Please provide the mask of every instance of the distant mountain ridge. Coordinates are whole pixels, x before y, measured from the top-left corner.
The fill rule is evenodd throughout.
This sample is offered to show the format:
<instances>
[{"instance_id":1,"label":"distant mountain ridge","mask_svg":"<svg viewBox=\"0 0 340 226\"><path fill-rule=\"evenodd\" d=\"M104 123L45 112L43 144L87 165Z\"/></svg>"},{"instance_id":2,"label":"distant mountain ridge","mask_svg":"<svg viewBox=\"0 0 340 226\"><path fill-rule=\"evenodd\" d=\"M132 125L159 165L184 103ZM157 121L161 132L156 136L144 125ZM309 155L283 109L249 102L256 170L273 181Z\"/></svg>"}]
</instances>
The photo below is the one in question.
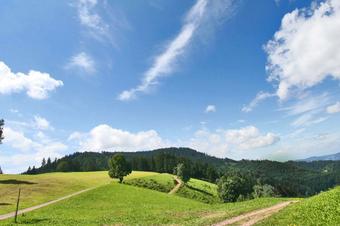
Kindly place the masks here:
<instances>
[{"instance_id":1,"label":"distant mountain ridge","mask_svg":"<svg viewBox=\"0 0 340 226\"><path fill-rule=\"evenodd\" d=\"M339 161L340 159L340 152L337 153L328 155L318 156L314 156L304 159L297 160L300 161L310 162L315 161Z\"/></svg>"}]
</instances>

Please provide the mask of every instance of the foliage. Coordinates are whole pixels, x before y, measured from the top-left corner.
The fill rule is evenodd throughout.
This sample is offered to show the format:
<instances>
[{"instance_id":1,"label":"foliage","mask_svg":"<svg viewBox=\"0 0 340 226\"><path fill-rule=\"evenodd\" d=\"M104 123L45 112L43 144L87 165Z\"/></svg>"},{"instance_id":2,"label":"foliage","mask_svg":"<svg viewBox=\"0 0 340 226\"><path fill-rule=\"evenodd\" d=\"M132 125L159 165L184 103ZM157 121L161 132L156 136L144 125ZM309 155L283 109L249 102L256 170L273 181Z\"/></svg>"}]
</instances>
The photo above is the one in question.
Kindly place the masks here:
<instances>
[{"instance_id":1,"label":"foliage","mask_svg":"<svg viewBox=\"0 0 340 226\"><path fill-rule=\"evenodd\" d=\"M170 192L175 185L174 180L172 175L163 173L165 174L158 174L141 178L137 178L128 180L125 180L124 184L132 185L134 186L146 188L158 191L167 193Z\"/></svg>"},{"instance_id":2,"label":"foliage","mask_svg":"<svg viewBox=\"0 0 340 226\"><path fill-rule=\"evenodd\" d=\"M259 225L279 225L277 226L284 225L339 225L340 219L340 186L339 186L331 190L301 201L289 206L278 213L260 223Z\"/></svg>"},{"instance_id":3,"label":"foliage","mask_svg":"<svg viewBox=\"0 0 340 226\"><path fill-rule=\"evenodd\" d=\"M184 183L188 182L190 178L190 172L187 166L183 163L179 163L175 168L176 174Z\"/></svg>"},{"instance_id":4,"label":"foliage","mask_svg":"<svg viewBox=\"0 0 340 226\"><path fill-rule=\"evenodd\" d=\"M3 139L4 139L3 133L4 121L3 119L0 119L0 144L1 144Z\"/></svg>"},{"instance_id":5,"label":"foliage","mask_svg":"<svg viewBox=\"0 0 340 226\"><path fill-rule=\"evenodd\" d=\"M218 184L218 194L222 201L227 202L234 202L238 200L241 201L245 200L246 198L250 196L254 182L249 174L237 172L231 172L227 173L219 179Z\"/></svg>"},{"instance_id":6,"label":"foliage","mask_svg":"<svg viewBox=\"0 0 340 226\"><path fill-rule=\"evenodd\" d=\"M99 225L201 225L209 225L217 222L223 219L234 216L256 209L267 207L282 201L278 199L260 199L238 203L218 204L211 205L176 196L172 196L146 189L115 183L114 184L106 185L52 205L42 208L19 217L19 224L14 224L12 219L2 222L7 225L42 225L47 226L51 225L55 226L82 225L92 226Z\"/></svg>"},{"instance_id":7,"label":"foliage","mask_svg":"<svg viewBox=\"0 0 340 226\"><path fill-rule=\"evenodd\" d=\"M118 178L120 183L123 181L123 177L124 177L130 174L132 171L130 163L128 163L125 159L123 155L117 154L116 153L109 161L109 176L112 178Z\"/></svg>"},{"instance_id":8,"label":"foliage","mask_svg":"<svg viewBox=\"0 0 340 226\"><path fill-rule=\"evenodd\" d=\"M275 188L273 186L266 184L262 185L260 184L256 184L255 186L254 184L252 196L255 198L266 197L275 197L277 196L275 192Z\"/></svg>"},{"instance_id":9,"label":"foliage","mask_svg":"<svg viewBox=\"0 0 340 226\"><path fill-rule=\"evenodd\" d=\"M228 159L222 159L214 157L186 148L167 148L150 151L136 152L101 152L103 153L91 152L75 153L53 161L48 158L44 167L32 168L24 173L31 174L36 174L57 171L58 162L68 161L68 171L76 172L108 170L108 160L116 153L122 154L131 165L133 170L150 171L162 173L173 173L173 169L180 163L184 163L190 172L190 177L199 179L215 183L217 179L227 172L233 171L248 172L252 172L253 178L258 179L260 184L267 184L273 186L277 195L285 197L305 197L314 195L324 190L331 188L340 183L340 161L293 162L293 161L283 162L285 163L266 160L261 160L251 161L247 160L235 161Z\"/></svg>"}]
</instances>

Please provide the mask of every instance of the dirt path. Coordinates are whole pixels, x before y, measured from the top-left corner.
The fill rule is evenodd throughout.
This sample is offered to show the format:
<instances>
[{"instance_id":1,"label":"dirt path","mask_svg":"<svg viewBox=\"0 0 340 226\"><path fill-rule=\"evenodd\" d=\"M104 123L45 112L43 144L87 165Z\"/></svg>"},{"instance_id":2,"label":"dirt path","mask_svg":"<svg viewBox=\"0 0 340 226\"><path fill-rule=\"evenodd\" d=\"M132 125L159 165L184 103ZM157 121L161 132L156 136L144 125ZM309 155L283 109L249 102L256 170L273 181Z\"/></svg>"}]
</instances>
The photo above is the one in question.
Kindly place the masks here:
<instances>
[{"instance_id":1,"label":"dirt path","mask_svg":"<svg viewBox=\"0 0 340 226\"><path fill-rule=\"evenodd\" d=\"M240 223L240 225L245 226L250 226L268 217L284 208L290 204L298 201L287 201L275 205L268 208L258 210L243 214L226 220L213 225L214 226L221 226L230 225L236 223Z\"/></svg>"},{"instance_id":2,"label":"dirt path","mask_svg":"<svg viewBox=\"0 0 340 226\"><path fill-rule=\"evenodd\" d=\"M38 205L23 209L18 211L18 215L25 213L41 208L55 203L69 198L75 196L93 189L98 187L92 187L94 188L90 188L82 190L66 196L48 202ZM0 220L4 220L15 216L15 212L11 212L6 214L0 215Z\"/></svg>"},{"instance_id":3,"label":"dirt path","mask_svg":"<svg viewBox=\"0 0 340 226\"><path fill-rule=\"evenodd\" d=\"M177 183L175 187L169 192L169 194L173 194L177 192L183 184L182 180L181 180L177 177L175 175L174 179L175 179Z\"/></svg>"}]
</instances>

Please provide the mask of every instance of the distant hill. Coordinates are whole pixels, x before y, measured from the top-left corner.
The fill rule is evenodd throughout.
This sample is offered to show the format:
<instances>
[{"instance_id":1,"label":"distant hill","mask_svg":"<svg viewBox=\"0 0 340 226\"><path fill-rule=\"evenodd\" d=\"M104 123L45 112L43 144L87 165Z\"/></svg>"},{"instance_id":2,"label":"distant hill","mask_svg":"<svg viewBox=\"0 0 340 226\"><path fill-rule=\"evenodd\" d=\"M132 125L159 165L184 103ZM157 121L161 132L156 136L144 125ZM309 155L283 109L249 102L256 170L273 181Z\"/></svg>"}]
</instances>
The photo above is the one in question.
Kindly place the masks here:
<instances>
[{"instance_id":1,"label":"distant hill","mask_svg":"<svg viewBox=\"0 0 340 226\"><path fill-rule=\"evenodd\" d=\"M335 161L339 161L340 159L340 152L338 153L333 154L329 155L317 156L310 157L305 159L297 160L298 161L312 162L313 161L328 161L326 160Z\"/></svg>"},{"instance_id":2,"label":"distant hill","mask_svg":"<svg viewBox=\"0 0 340 226\"><path fill-rule=\"evenodd\" d=\"M281 196L288 197L301 197L313 195L336 185L340 183L340 161L314 161L310 162L302 161L297 161L279 162L267 160L245 160L237 161L226 158L219 158L208 155L189 148L177 148L172 147L148 151L134 152L78 152L55 160L45 159L40 167L29 168L24 174L36 174L54 172L76 172L99 171L104 171L108 170L108 161L113 155L118 153L123 155L131 165L132 169L136 171L147 171L172 174L178 163L183 163L187 166L191 177L215 183L223 175L234 172L244 175L255 180L259 183L272 185Z\"/></svg>"}]
</instances>

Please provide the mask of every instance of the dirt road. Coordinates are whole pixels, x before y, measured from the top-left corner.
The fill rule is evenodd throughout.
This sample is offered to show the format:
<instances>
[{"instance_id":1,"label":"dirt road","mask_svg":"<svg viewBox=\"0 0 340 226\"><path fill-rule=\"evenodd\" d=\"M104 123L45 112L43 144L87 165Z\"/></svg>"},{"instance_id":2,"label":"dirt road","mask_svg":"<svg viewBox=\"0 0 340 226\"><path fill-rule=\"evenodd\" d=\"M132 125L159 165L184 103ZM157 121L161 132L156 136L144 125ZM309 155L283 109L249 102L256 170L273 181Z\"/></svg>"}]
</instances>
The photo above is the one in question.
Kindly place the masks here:
<instances>
[{"instance_id":1,"label":"dirt road","mask_svg":"<svg viewBox=\"0 0 340 226\"><path fill-rule=\"evenodd\" d=\"M266 218L279 211L287 206L292 203L296 202L298 201L286 201L270 207L263 209L257 210L247 213L231 218L213 225L214 226L221 226L230 225L236 223L243 226L250 226Z\"/></svg>"},{"instance_id":2,"label":"dirt road","mask_svg":"<svg viewBox=\"0 0 340 226\"><path fill-rule=\"evenodd\" d=\"M92 188L85 189L69 195L62 197L58 199L54 200L38 205L23 209L18 211L18 215L25 213L41 208L55 203L69 198L80 194L93 189L97 187L94 187ZM4 220L15 216L15 212L11 212L6 214L0 215L0 220Z\"/></svg>"},{"instance_id":3,"label":"dirt road","mask_svg":"<svg viewBox=\"0 0 340 226\"><path fill-rule=\"evenodd\" d=\"M173 194L177 192L183 184L182 179L181 181L178 177L174 177L174 179L175 179L177 183L175 187L169 192L169 194Z\"/></svg>"}]
</instances>

